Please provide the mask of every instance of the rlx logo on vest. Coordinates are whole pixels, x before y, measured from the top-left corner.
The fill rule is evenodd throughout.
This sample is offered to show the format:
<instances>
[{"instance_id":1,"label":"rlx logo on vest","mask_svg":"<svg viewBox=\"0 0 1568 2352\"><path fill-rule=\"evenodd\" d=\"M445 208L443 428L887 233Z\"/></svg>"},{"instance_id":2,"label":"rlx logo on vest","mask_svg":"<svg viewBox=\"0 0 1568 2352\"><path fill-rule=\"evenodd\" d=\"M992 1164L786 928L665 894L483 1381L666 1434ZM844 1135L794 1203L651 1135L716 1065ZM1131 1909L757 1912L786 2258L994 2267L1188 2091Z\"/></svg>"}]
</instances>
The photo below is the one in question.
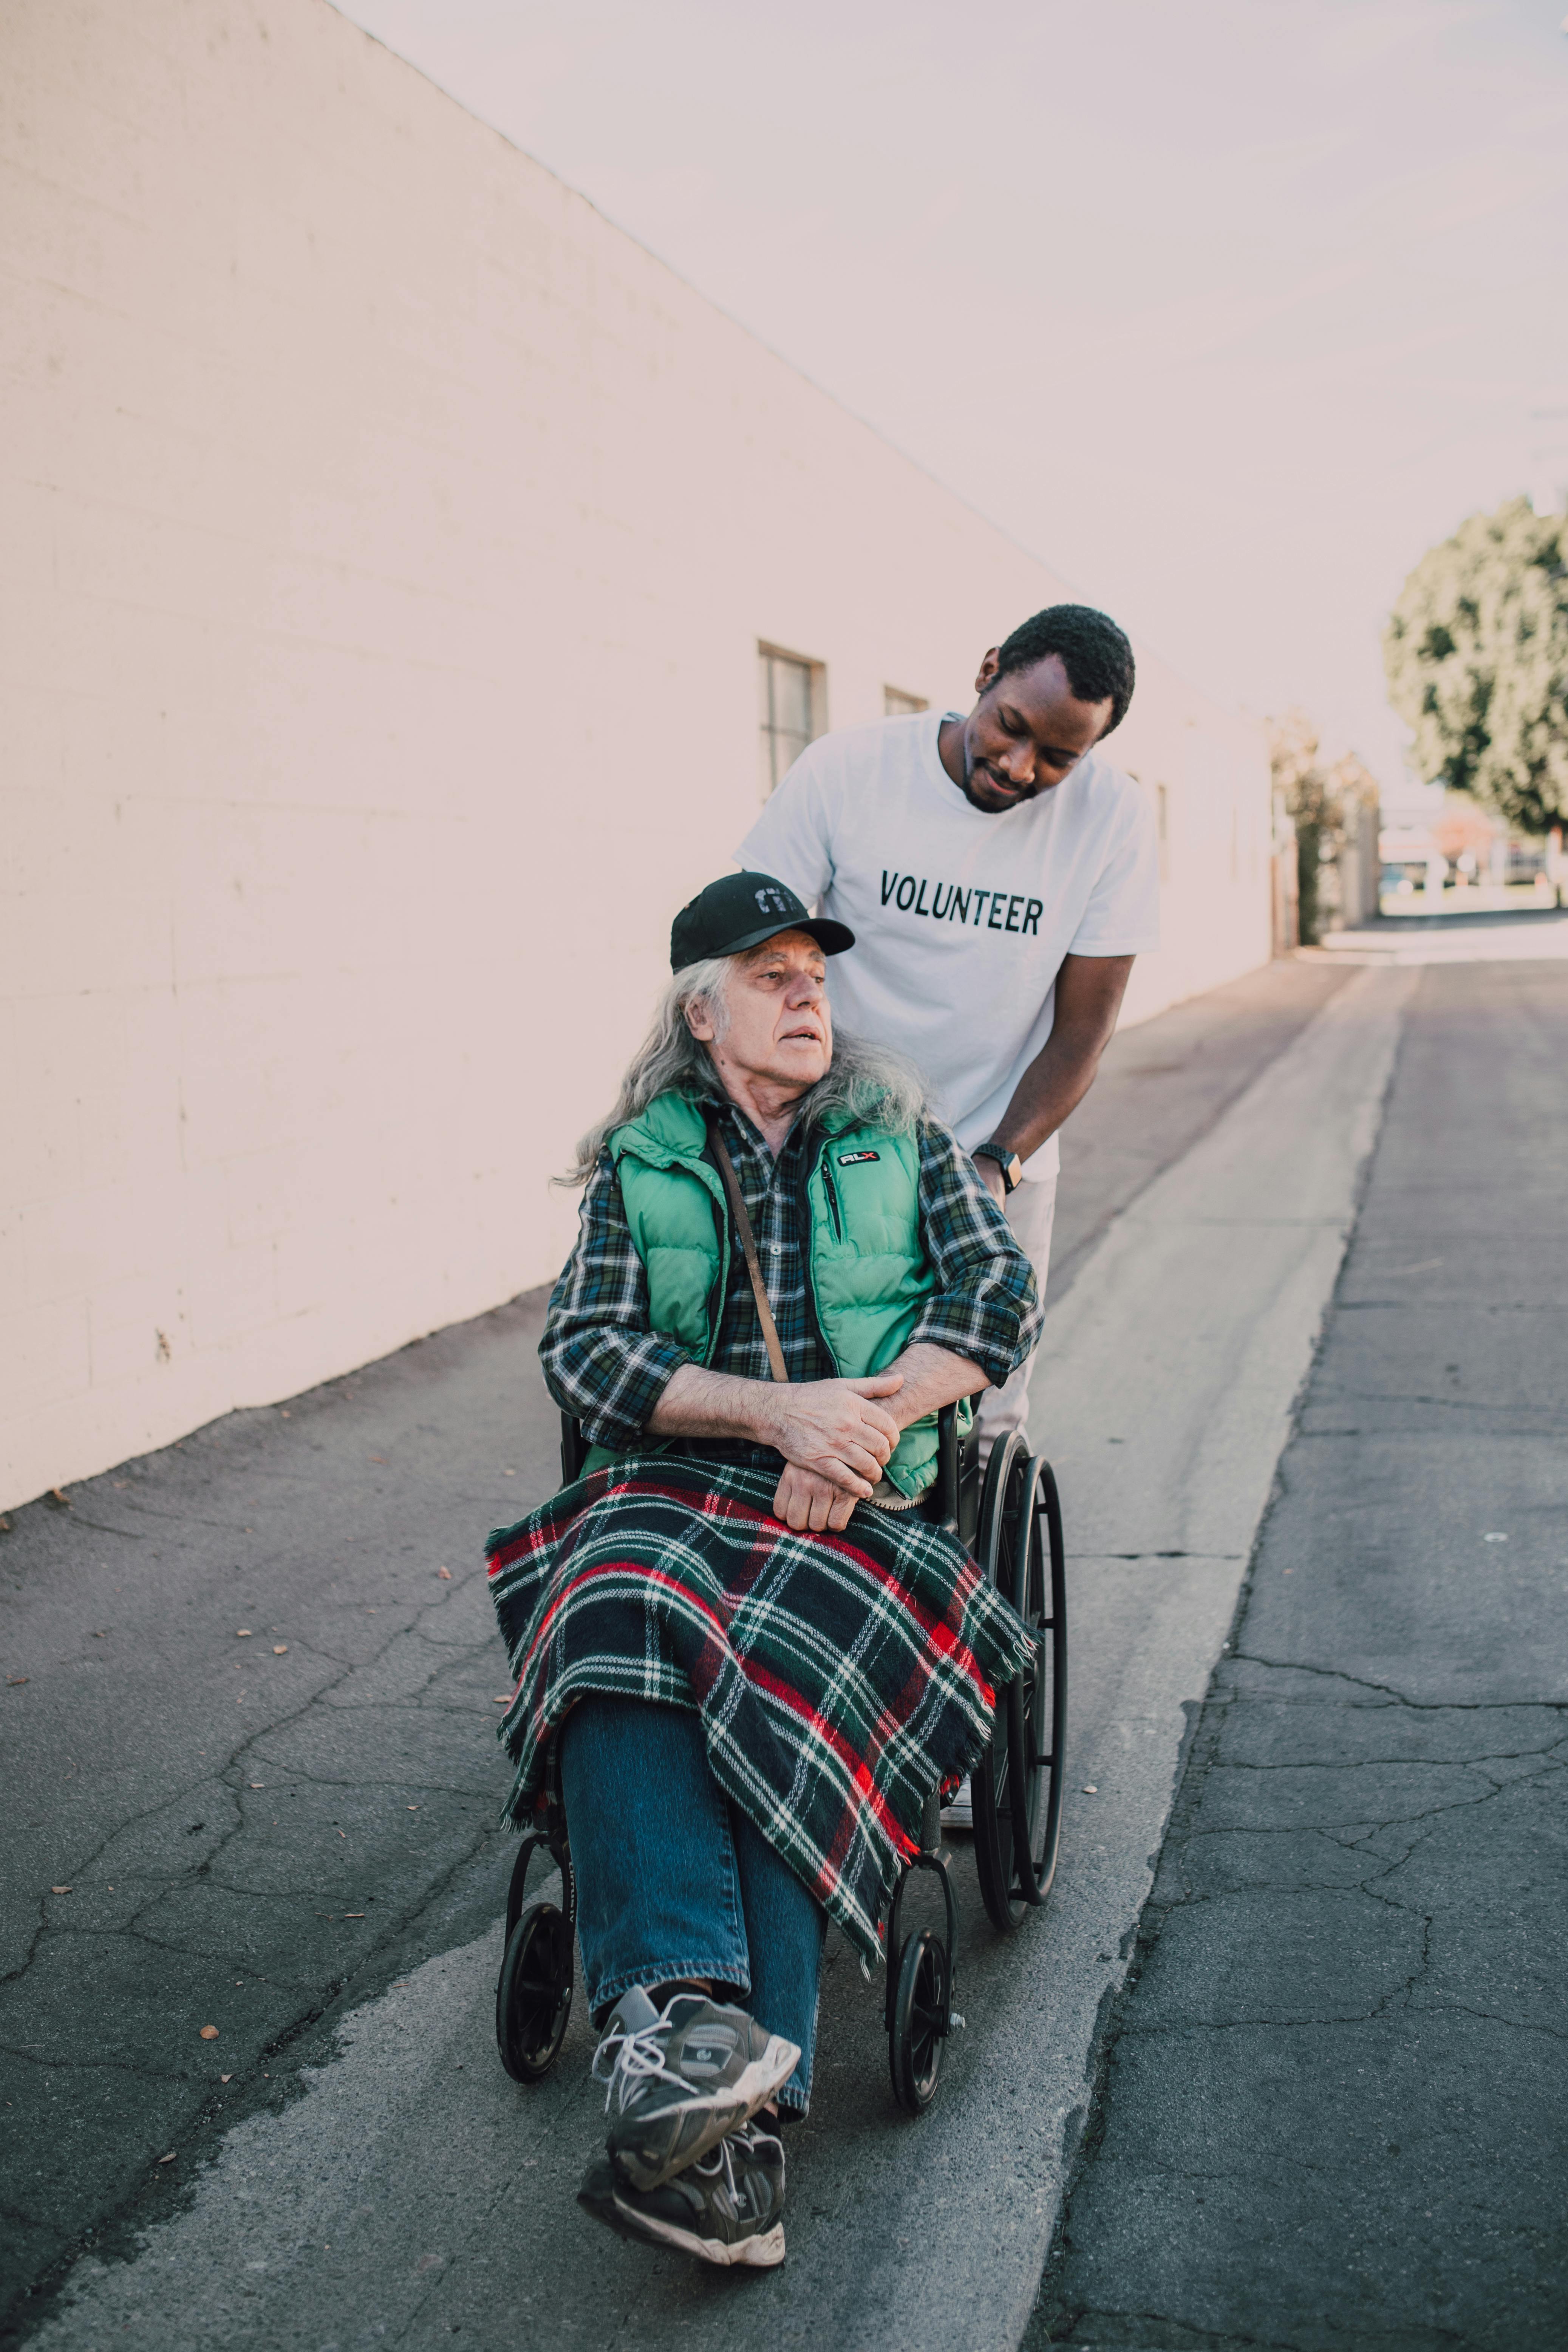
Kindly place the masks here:
<instances>
[{"instance_id":1,"label":"rlx logo on vest","mask_svg":"<svg viewBox=\"0 0 1568 2352\"><path fill-rule=\"evenodd\" d=\"M885 907L891 901L899 909L933 919L1037 937L1043 901L1032 897L937 883L882 869L881 903ZM931 892L931 904L926 903L928 888Z\"/></svg>"}]
</instances>

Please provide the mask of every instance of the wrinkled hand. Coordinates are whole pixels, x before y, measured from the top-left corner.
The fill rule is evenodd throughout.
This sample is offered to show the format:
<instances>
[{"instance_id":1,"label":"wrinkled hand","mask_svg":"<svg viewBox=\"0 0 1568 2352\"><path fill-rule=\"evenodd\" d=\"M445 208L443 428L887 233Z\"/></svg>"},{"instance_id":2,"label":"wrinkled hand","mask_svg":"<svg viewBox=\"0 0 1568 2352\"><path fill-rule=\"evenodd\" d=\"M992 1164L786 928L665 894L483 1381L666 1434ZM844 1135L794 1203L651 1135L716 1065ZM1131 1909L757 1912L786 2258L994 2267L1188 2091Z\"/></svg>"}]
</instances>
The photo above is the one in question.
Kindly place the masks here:
<instances>
[{"instance_id":1,"label":"wrinkled hand","mask_svg":"<svg viewBox=\"0 0 1568 2352\"><path fill-rule=\"evenodd\" d=\"M816 1473L789 1463L781 1475L773 1500L773 1514L796 1531L842 1530L847 1524L856 1506L856 1497Z\"/></svg>"},{"instance_id":2,"label":"wrinkled hand","mask_svg":"<svg viewBox=\"0 0 1568 2352\"><path fill-rule=\"evenodd\" d=\"M855 1380L836 1379L777 1387L768 1391L768 1443L784 1456L786 1463L811 1473L855 1500L868 1497L900 1437L900 1425L878 1400L894 1394L903 1384L902 1374L892 1372Z\"/></svg>"}]
</instances>

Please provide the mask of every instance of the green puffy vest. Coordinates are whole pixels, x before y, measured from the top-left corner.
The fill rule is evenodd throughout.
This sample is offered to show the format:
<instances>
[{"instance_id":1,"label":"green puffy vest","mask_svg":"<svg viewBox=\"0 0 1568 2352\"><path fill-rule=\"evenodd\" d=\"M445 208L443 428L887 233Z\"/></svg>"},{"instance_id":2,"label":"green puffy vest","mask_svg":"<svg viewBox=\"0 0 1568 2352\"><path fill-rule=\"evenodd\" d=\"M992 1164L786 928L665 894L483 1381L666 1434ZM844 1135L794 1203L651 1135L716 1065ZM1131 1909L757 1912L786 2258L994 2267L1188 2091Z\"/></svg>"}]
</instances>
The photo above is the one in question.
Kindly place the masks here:
<instances>
[{"instance_id":1,"label":"green puffy vest","mask_svg":"<svg viewBox=\"0 0 1568 2352\"><path fill-rule=\"evenodd\" d=\"M818 1330L836 1373L858 1378L883 1369L901 1351L935 1281L920 1234L918 1139L844 1115L816 1127L806 1164L807 1286ZM707 1129L700 1103L671 1091L657 1097L638 1118L612 1131L606 1146L616 1170L632 1237L647 1276L651 1328L678 1339L703 1366L710 1361L722 1315L731 1237L722 1180L704 1154ZM905 1430L884 1474L908 1497L921 1495L937 1475L937 1416L931 1412ZM615 1456L595 1446L584 1468L601 1467Z\"/></svg>"}]
</instances>

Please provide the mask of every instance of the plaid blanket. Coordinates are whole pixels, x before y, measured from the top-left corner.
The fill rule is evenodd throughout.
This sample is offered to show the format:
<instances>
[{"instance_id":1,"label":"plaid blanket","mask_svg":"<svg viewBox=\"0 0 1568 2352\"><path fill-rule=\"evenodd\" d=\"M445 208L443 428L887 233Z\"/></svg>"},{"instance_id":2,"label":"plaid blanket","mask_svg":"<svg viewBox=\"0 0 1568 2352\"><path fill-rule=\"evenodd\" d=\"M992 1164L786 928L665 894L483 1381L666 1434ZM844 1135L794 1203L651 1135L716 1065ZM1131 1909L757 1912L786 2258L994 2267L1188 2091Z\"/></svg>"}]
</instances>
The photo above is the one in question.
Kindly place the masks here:
<instances>
[{"instance_id":1,"label":"plaid blanket","mask_svg":"<svg viewBox=\"0 0 1568 2352\"><path fill-rule=\"evenodd\" d=\"M925 1795L973 1765L989 1738L996 1683L1013 1678L1027 1652L1025 1628L955 1539L921 1518L860 1507L844 1533L795 1534L771 1513L775 1473L718 1461L647 1454L626 1458L567 1487L526 1518L488 1538L492 1596L517 1687L499 1735L518 1768L506 1817L518 1824L556 1796L551 1736L580 1695L602 1691L698 1709L714 1776L868 1960L881 1956L881 1902L917 1844Z\"/></svg>"}]
</instances>

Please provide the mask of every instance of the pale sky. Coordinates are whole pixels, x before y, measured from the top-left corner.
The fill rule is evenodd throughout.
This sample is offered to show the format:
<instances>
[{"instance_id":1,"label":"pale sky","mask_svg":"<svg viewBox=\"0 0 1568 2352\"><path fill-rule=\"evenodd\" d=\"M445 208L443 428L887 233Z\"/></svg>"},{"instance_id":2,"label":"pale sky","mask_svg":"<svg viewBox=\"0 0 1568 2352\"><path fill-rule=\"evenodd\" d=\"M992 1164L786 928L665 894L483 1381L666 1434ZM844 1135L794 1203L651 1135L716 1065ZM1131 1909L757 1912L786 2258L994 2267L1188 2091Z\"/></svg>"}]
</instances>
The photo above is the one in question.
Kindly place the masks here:
<instances>
[{"instance_id":1,"label":"pale sky","mask_svg":"<svg viewBox=\"0 0 1568 2352\"><path fill-rule=\"evenodd\" d=\"M1383 618L1412 564L1466 515L1520 491L1557 495L1568 482L1568 48L1560 0L777 0L772 7L694 0L353 0L345 12L575 188L732 316L1119 618L1217 699L1264 714L1299 702L1317 718L1331 750L1355 745L1394 798L1408 789L1378 650Z\"/></svg>"}]
</instances>

